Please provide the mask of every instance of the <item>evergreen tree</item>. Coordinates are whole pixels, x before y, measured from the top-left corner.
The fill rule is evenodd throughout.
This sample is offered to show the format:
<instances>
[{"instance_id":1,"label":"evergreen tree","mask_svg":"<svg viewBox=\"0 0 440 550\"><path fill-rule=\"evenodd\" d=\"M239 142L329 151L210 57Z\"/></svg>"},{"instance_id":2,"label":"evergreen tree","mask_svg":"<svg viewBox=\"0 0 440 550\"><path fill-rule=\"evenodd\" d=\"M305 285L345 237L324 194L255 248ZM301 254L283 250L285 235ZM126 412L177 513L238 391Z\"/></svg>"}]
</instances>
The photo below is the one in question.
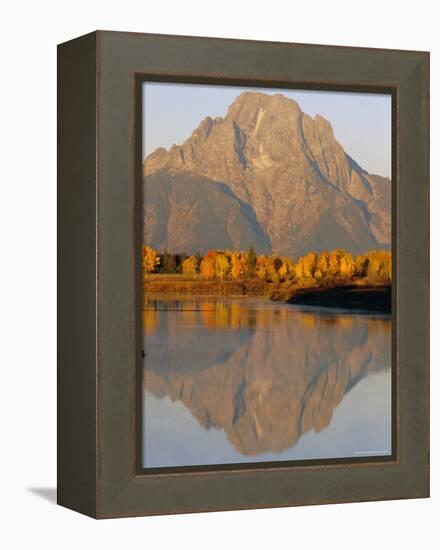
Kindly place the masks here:
<instances>
[{"instance_id":1,"label":"evergreen tree","mask_svg":"<svg viewBox=\"0 0 440 550\"><path fill-rule=\"evenodd\" d=\"M183 253L177 254L175 256L175 272L181 274L182 274L182 265L184 261L188 258L188 254L184 252Z\"/></svg>"},{"instance_id":2,"label":"evergreen tree","mask_svg":"<svg viewBox=\"0 0 440 550\"><path fill-rule=\"evenodd\" d=\"M257 257L254 250L253 246L251 246L248 253L247 262L247 272L248 276L255 276L256 272L257 261Z\"/></svg>"},{"instance_id":3,"label":"evergreen tree","mask_svg":"<svg viewBox=\"0 0 440 550\"><path fill-rule=\"evenodd\" d=\"M175 273L176 269L176 263L175 254L171 253L170 252L169 254L167 250L165 250L163 256L163 272L167 274Z\"/></svg>"}]
</instances>

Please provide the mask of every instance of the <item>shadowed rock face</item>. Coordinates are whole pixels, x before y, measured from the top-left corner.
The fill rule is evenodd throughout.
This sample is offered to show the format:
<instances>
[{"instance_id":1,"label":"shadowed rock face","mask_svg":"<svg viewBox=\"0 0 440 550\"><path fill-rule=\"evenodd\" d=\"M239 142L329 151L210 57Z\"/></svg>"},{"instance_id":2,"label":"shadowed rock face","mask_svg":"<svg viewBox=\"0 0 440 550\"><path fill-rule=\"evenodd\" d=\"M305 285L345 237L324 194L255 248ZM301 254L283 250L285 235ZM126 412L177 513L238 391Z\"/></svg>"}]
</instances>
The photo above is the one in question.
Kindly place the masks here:
<instances>
[{"instance_id":1,"label":"shadowed rock face","mask_svg":"<svg viewBox=\"0 0 440 550\"><path fill-rule=\"evenodd\" d=\"M148 310L149 320L145 325L147 356L144 371L144 386L158 398L168 396L171 400L182 402L203 427L224 430L229 441L240 454L257 456L266 452L280 452L295 445L301 435L312 430L318 432L329 426L334 410L349 390L372 370L390 367L390 337L391 321L359 315L318 315L287 308L254 310L245 304L207 299L193 302L198 306L190 310L175 313L179 318ZM157 339L152 339L149 347L149 336L159 329L161 324L168 324L166 345L157 345ZM205 349L198 347L200 331L204 332ZM182 325L198 327L182 336ZM211 331L213 345L205 337ZM194 354L188 358L188 349Z\"/></svg>"},{"instance_id":2,"label":"shadowed rock face","mask_svg":"<svg viewBox=\"0 0 440 550\"><path fill-rule=\"evenodd\" d=\"M270 240L260 225L251 206L233 194L228 186L200 176L195 176L188 173L174 174L161 171L148 179L148 183L144 188L144 215L145 219L144 230L144 242L153 243L157 250L184 251L191 253L221 248L238 249L248 249L252 245L262 252L268 253L271 249Z\"/></svg>"},{"instance_id":3,"label":"shadowed rock face","mask_svg":"<svg viewBox=\"0 0 440 550\"><path fill-rule=\"evenodd\" d=\"M348 156L334 137L331 124L319 115L313 118L303 113L296 102L280 94L270 95L257 92L244 92L232 103L225 117L205 118L182 146L174 146L168 151L160 147L144 161L144 242L155 247L178 251L186 247L188 252L205 252L214 243L221 243L221 247L247 248L252 243L257 251L293 255L339 247L355 253L382 247L389 247L391 238L391 187L389 179L369 174Z\"/></svg>"}]
</instances>

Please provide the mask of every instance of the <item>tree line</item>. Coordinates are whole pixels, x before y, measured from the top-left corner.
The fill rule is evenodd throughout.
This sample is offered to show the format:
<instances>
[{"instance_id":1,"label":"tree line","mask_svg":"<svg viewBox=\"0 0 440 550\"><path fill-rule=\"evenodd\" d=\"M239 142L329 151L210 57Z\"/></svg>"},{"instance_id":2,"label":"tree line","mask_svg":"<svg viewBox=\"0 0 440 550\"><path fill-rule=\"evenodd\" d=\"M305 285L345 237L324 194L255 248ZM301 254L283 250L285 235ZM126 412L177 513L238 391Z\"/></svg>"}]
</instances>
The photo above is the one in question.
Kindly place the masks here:
<instances>
[{"instance_id":1,"label":"tree line","mask_svg":"<svg viewBox=\"0 0 440 550\"><path fill-rule=\"evenodd\" d=\"M301 257L295 262L293 258L275 255L257 255L252 247L247 251L212 250L203 255L199 254L190 255L165 252L161 254L150 247L143 245L142 256L142 265L144 278L153 273L174 274L181 274L191 278L200 278L206 280L243 280L247 278L257 277L269 283L281 283L288 282L303 287L321 285L339 280L350 281L362 279L371 284L390 284L392 267L391 252L382 250L375 250L356 256L340 249L318 253L312 251Z\"/></svg>"}]
</instances>

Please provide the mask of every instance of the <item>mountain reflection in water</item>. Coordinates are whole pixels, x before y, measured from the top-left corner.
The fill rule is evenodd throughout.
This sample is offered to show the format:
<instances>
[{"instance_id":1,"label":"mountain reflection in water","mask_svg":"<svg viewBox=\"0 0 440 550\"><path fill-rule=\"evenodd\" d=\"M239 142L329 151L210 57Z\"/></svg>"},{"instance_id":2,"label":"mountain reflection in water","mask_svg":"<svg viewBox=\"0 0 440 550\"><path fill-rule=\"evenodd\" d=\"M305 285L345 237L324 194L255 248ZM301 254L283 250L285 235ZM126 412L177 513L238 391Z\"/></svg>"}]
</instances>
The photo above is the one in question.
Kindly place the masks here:
<instances>
[{"instance_id":1,"label":"mountain reflection in water","mask_svg":"<svg viewBox=\"0 0 440 550\"><path fill-rule=\"evenodd\" d=\"M349 392L370 374L385 372L388 382L391 362L391 319L387 316L337 312L274 303L258 298L188 297L163 296L159 298L147 297L143 314L145 360L143 364L144 402L144 467L265 460L290 460L284 451L295 448L303 434L313 433L315 439L331 425L335 410ZM359 397L364 404L357 409L355 398L348 413L357 424L345 438L353 438L353 455L360 444L360 451L390 453L391 391L371 391L367 386ZM197 445L203 446L203 441L212 430L222 430L227 439L212 445L212 452L205 450L198 455ZM372 421L364 422L366 403L383 412L383 426L375 427ZM334 449L331 456L343 456L345 451ZM181 403L195 420L189 422ZM312 456L303 455L298 458L314 458L320 450Z\"/></svg>"}]
</instances>

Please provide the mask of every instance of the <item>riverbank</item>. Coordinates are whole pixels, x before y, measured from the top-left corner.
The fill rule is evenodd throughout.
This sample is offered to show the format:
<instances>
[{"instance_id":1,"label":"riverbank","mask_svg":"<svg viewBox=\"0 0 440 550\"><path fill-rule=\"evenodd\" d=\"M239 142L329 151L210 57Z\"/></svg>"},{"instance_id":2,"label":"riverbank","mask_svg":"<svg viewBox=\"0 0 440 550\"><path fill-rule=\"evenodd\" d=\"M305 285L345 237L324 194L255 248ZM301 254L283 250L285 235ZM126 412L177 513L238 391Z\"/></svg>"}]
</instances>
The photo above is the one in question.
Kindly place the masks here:
<instances>
[{"instance_id":1,"label":"riverbank","mask_svg":"<svg viewBox=\"0 0 440 550\"><path fill-rule=\"evenodd\" d=\"M238 281L205 280L201 278L191 278L180 275L151 275L144 283L144 293L170 293L181 294L204 295L243 296L266 296L269 284L259 278L254 278Z\"/></svg>"},{"instance_id":2,"label":"riverbank","mask_svg":"<svg viewBox=\"0 0 440 550\"><path fill-rule=\"evenodd\" d=\"M206 280L201 278L192 278L180 275L165 275L157 274L149 277L144 283L144 293L149 294L164 294L238 296L264 296L273 300L294 304L368 311L391 313L391 285L373 285L341 283L331 287L296 288L292 287L285 288L268 283L256 277L237 281Z\"/></svg>"},{"instance_id":3,"label":"riverbank","mask_svg":"<svg viewBox=\"0 0 440 550\"><path fill-rule=\"evenodd\" d=\"M303 305L340 308L385 313L391 313L391 286L370 286L346 285L344 286L329 288L321 288L297 289L290 298L286 300L287 303Z\"/></svg>"}]
</instances>

